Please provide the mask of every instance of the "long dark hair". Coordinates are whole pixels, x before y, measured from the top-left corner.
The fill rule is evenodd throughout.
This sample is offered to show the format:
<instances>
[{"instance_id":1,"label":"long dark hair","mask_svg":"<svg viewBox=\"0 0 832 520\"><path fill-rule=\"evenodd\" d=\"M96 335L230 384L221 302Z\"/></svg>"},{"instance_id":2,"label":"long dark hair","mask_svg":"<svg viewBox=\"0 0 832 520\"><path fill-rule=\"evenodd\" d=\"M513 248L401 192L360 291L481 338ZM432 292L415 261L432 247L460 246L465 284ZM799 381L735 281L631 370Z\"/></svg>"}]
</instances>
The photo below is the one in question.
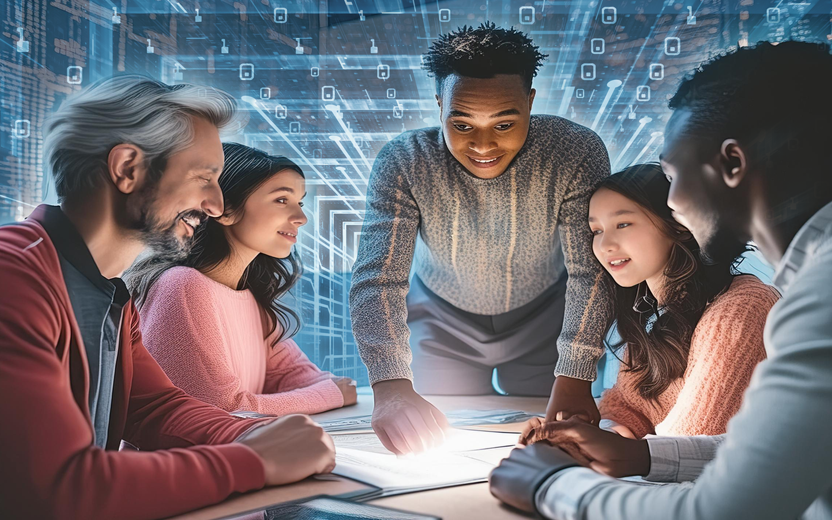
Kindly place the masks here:
<instances>
[{"instance_id":1,"label":"long dark hair","mask_svg":"<svg viewBox=\"0 0 832 520\"><path fill-rule=\"evenodd\" d=\"M667 389L674 380L685 375L692 334L707 305L728 288L737 272L738 258L728 264L710 265L703 263L699 255L699 246L688 229L674 220L667 203L670 184L658 163L633 165L620 172L605 179L598 187L614 191L637 203L646 211L660 231L674 242L664 271L663 302L660 309L645 282L633 287L623 287L616 284L607 272L605 281L611 285L614 295L614 312L609 325L616 324L620 342L608 346L616 353L626 345L626 370L633 372L639 393L645 398L655 400ZM647 322L653 319L652 328Z\"/></svg>"},{"instance_id":2,"label":"long dark hair","mask_svg":"<svg viewBox=\"0 0 832 520\"><path fill-rule=\"evenodd\" d=\"M237 290L249 290L266 313L269 323L267 338L280 324L281 330L271 346L297 333L300 327L300 321L296 312L280 303L279 299L295 284L302 274L302 265L294 252L284 259L276 258L261 253L249 264L237 286ZM208 220L195 231L192 248L184 259L175 259L160 253L137 262L124 276L138 307L143 305L152 287L165 271L175 266L187 266L206 273L219 265L232 254L224 226L213 219ZM303 176L303 172L299 166L285 157L269 155L265 152L236 143L225 143L223 147L225 163L219 182L224 198L224 216L229 216L242 210L248 197L266 181L282 170L291 169Z\"/></svg>"}]
</instances>

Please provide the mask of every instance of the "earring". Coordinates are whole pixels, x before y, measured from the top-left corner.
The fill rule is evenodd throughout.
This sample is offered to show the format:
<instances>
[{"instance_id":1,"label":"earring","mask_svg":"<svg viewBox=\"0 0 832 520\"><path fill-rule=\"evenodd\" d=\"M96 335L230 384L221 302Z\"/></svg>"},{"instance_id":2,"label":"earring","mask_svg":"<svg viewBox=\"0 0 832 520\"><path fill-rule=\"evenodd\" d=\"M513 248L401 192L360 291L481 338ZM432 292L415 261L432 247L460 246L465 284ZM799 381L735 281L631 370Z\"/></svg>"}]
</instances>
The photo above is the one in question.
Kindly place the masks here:
<instances>
[{"instance_id":1,"label":"earring","mask_svg":"<svg viewBox=\"0 0 832 520\"><path fill-rule=\"evenodd\" d=\"M657 313L657 300L648 294L648 289L645 282L638 285L636 298L632 309L639 314L643 314L649 312ZM644 294L642 294L642 287L644 287Z\"/></svg>"}]
</instances>

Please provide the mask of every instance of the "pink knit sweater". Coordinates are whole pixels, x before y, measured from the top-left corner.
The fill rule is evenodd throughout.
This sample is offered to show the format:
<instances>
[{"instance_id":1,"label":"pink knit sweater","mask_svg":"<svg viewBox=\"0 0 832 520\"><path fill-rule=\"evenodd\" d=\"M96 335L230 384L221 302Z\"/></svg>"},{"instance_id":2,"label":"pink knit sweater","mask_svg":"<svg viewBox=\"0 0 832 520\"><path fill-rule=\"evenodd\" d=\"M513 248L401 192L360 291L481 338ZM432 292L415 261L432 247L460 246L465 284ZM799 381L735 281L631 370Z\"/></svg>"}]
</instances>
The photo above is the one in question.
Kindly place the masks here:
<instances>
[{"instance_id":1,"label":"pink knit sweater","mask_svg":"<svg viewBox=\"0 0 832 520\"><path fill-rule=\"evenodd\" d=\"M731 417L739 410L745 390L749 385L753 370L766 356L763 340L764 325L769 311L780 295L753 275L736 276L729 289L707 307L693 333L685 375L674 381L666 391L659 396L657 404L641 397L635 385L635 376L622 364L616 384L603 394L599 407L602 417L626 426L639 438L649 434L682 436L723 434Z\"/></svg>"},{"instance_id":2,"label":"pink knit sweater","mask_svg":"<svg viewBox=\"0 0 832 520\"><path fill-rule=\"evenodd\" d=\"M228 411L242 410L275 415L298 413L312 414L343 406L343 396L328 372L323 372L310 362L292 339L285 340L274 347L265 338L265 316L251 292L233 290L189 267L175 267L165 272L152 288L141 310L141 327L145 345L175 385L197 398Z\"/></svg>"}]
</instances>

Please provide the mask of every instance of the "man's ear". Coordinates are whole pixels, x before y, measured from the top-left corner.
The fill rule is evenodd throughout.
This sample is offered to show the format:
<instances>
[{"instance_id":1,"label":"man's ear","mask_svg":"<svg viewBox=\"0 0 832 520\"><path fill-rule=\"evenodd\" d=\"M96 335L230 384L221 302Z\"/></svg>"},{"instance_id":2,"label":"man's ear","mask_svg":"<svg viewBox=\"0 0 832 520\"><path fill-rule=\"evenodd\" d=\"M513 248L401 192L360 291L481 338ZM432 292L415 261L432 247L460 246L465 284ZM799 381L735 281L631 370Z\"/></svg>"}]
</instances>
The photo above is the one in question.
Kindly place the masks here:
<instances>
[{"instance_id":1,"label":"man's ear","mask_svg":"<svg viewBox=\"0 0 832 520\"><path fill-rule=\"evenodd\" d=\"M110 180L120 192L127 194L134 193L146 182L147 170L145 163L145 156L142 150L134 145L124 143L115 146L111 150L108 156L108 175Z\"/></svg>"},{"instance_id":2,"label":"man's ear","mask_svg":"<svg viewBox=\"0 0 832 520\"><path fill-rule=\"evenodd\" d=\"M739 142L734 139L726 139L721 145L719 158L720 170L725 184L730 188L735 188L739 186L744 179L748 172L748 166L747 155Z\"/></svg>"},{"instance_id":3,"label":"man's ear","mask_svg":"<svg viewBox=\"0 0 832 520\"><path fill-rule=\"evenodd\" d=\"M529 98L529 108L530 112L531 112L536 93L536 91L533 87L530 91Z\"/></svg>"}]
</instances>

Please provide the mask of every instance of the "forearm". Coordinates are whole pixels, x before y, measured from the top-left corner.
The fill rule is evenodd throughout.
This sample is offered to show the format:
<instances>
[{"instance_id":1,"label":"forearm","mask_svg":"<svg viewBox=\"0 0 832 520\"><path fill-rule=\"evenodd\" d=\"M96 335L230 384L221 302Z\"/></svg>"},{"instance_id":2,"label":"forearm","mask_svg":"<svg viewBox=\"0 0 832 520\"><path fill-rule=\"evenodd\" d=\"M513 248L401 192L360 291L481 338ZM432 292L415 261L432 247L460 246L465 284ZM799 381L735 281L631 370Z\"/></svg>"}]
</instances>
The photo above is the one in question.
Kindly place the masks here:
<instances>
[{"instance_id":1,"label":"forearm","mask_svg":"<svg viewBox=\"0 0 832 520\"><path fill-rule=\"evenodd\" d=\"M267 394L254 394L250 392L240 392L230 398L225 407L228 411L252 411L262 414L281 416L293 414L315 414L343 406L343 395L333 380L327 379L302 388L297 388L290 391Z\"/></svg>"}]
</instances>

